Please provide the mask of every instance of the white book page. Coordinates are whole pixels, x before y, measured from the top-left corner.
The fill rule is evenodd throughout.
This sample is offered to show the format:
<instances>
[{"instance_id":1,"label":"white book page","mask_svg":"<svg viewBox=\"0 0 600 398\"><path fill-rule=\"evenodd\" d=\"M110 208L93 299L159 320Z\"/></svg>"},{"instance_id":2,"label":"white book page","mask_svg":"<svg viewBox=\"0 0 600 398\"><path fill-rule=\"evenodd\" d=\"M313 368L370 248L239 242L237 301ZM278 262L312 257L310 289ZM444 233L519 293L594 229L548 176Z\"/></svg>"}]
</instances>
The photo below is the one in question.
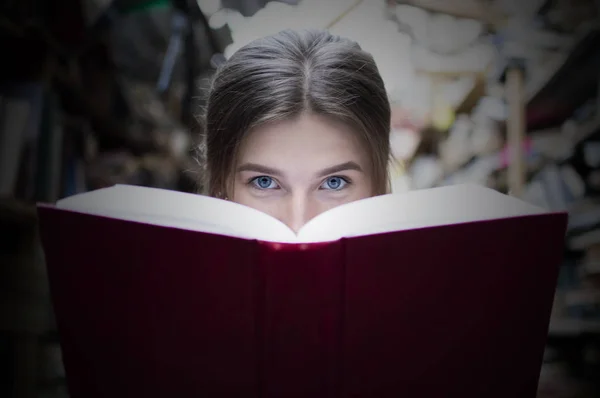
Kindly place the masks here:
<instances>
[{"instance_id":1,"label":"white book page","mask_svg":"<svg viewBox=\"0 0 600 398\"><path fill-rule=\"evenodd\" d=\"M546 213L544 209L531 205L521 200L479 185L464 184L451 186L411 191L406 193L390 194L362 200L337 207L312 219L298 232L298 240L304 243L336 240L345 237L358 236L434 226L496 219Z\"/></svg>"},{"instance_id":2,"label":"white book page","mask_svg":"<svg viewBox=\"0 0 600 398\"><path fill-rule=\"evenodd\" d=\"M80 212L115 218L236 237L284 243L303 243L332 241L340 238L435 226L546 213L543 209L485 187L465 184L385 195L354 202L334 208L312 219L299 232L298 236L282 222L260 211L239 204L205 196L160 189L125 185L119 185L77 195L58 201L57 207Z\"/></svg>"},{"instance_id":3,"label":"white book page","mask_svg":"<svg viewBox=\"0 0 600 398\"><path fill-rule=\"evenodd\" d=\"M116 185L111 187L105 188L68 197L57 202L58 208L102 216L163 226L186 229L248 239L257 239L284 243L296 241L296 236L284 223L260 211L235 203L206 196L154 188L125 185Z\"/></svg>"}]
</instances>

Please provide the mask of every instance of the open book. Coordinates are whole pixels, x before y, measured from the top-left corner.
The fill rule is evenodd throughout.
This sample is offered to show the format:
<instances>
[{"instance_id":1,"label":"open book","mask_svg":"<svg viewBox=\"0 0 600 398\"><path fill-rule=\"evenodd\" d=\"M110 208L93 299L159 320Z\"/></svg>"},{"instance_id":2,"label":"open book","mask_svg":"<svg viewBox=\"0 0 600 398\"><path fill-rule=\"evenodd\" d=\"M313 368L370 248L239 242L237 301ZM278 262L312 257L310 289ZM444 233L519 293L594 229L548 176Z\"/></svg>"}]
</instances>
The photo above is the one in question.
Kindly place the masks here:
<instances>
[{"instance_id":1,"label":"open book","mask_svg":"<svg viewBox=\"0 0 600 398\"><path fill-rule=\"evenodd\" d=\"M330 210L312 219L296 234L283 223L262 212L236 203L210 197L146 187L119 185L73 196L57 202L57 208L123 219L236 237L284 243L305 243L337 240L343 237L360 236L408 229L540 214L545 213L543 209L528 204L520 200L481 186L464 184L460 185L379 196L349 203Z\"/></svg>"},{"instance_id":2,"label":"open book","mask_svg":"<svg viewBox=\"0 0 600 398\"><path fill-rule=\"evenodd\" d=\"M519 200L479 186L455 186L375 197L337 207L312 219L296 235L282 223L265 214L234 203L196 195L122 185L83 194L38 207L41 233L70 396L95 398L232 397L270 398L443 397L480 398L535 397L567 224L566 213L549 213Z\"/></svg>"}]
</instances>

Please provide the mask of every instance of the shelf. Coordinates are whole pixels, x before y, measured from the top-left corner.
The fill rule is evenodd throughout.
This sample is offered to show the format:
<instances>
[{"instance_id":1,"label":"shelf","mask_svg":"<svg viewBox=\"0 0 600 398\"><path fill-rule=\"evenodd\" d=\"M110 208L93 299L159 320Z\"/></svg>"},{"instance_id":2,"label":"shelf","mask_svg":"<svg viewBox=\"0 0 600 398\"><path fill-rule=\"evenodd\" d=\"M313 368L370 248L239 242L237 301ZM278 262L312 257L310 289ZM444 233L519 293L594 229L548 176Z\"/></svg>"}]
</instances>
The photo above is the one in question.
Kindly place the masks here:
<instances>
[{"instance_id":1,"label":"shelf","mask_svg":"<svg viewBox=\"0 0 600 398\"><path fill-rule=\"evenodd\" d=\"M572 319L555 319L550 322L548 334L553 337L570 336L575 336L587 334L600 334L600 321Z\"/></svg>"},{"instance_id":2,"label":"shelf","mask_svg":"<svg viewBox=\"0 0 600 398\"><path fill-rule=\"evenodd\" d=\"M539 89L533 91L528 94L526 110L528 130L540 130L560 125L566 120L582 105L597 93L600 77L600 54L597 50L600 46L600 29L595 26L586 30L568 56L564 57L551 72L547 73L548 77ZM541 73L538 71L531 71L531 73Z\"/></svg>"}]
</instances>

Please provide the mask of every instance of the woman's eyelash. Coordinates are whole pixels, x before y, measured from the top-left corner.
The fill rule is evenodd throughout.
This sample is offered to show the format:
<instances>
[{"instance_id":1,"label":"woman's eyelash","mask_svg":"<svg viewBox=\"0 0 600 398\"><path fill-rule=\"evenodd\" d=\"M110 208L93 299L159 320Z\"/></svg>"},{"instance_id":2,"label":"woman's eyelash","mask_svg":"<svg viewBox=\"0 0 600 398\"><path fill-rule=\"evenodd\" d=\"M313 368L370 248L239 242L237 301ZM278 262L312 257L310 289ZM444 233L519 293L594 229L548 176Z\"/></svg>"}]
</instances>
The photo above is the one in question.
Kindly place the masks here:
<instances>
[{"instance_id":1,"label":"woman's eyelash","mask_svg":"<svg viewBox=\"0 0 600 398\"><path fill-rule=\"evenodd\" d=\"M271 177L267 176L255 176L257 177L253 177L248 180L248 184L252 187L256 189L262 190L271 189L275 189L270 187L271 184L274 183L278 186L276 180ZM263 182L267 182L269 184L266 187L260 186L259 180L260 180L263 179Z\"/></svg>"},{"instance_id":2,"label":"woman's eyelash","mask_svg":"<svg viewBox=\"0 0 600 398\"><path fill-rule=\"evenodd\" d=\"M346 177L340 176L329 176L321 183L321 187L329 181L333 179L339 179L341 182L341 187L337 188L329 188L330 190L337 191L344 189L346 186L351 184L352 183L350 179Z\"/></svg>"},{"instance_id":3,"label":"woman's eyelash","mask_svg":"<svg viewBox=\"0 0 600 398\"><path fill-rule=\"evenodd\" d=\"M333 175L335 176L330 176L324 179L319 186L321 189L335 191L340 191L342 190L352 183L351 179L347 177ZM247 184L256 189L261 190L270 190L280 188L277 182L273 177L262 175L264 176L256 176L248 179ZM332 185L339 185L331 187L332 186L322 187L325 185L331 185L327 183L333 180L338 182ZM275 184L275 186L271 185Z\"/></svg>"}]
</instances>

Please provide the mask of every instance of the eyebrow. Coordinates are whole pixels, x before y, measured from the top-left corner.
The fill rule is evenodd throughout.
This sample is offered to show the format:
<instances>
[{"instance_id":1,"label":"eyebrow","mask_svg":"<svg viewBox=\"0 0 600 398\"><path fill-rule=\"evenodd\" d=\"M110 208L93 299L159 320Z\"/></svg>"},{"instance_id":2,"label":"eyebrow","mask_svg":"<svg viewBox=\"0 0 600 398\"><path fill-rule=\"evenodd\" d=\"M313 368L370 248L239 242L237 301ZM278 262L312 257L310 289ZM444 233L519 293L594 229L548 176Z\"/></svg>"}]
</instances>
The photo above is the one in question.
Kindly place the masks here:
<instances>
[{"instance_id":1,"label":"eyebrow","mask_svg":"<svg viewBox=\"0 0 600 398\"><path fill-rule=\"evenodd\" d=\"M359 164L353 161L350 161L343 163L324 169L319 173L319 177L323 177L327 175L337 173L342 171L353 170L361 172L363 171Z\"/></svg>"},{"instance_id":2,"label":"eyebrow","mask_svg":"<svg viewBox=\"0 0 600 398\"><path fill-rule=\"evenodd\" d=\"M283 174L280 170L273 168L254 163L245 163L238 167L237 171L239 172L248 171L262 173L270 175L279 176Z\"/></svg>"},{"instance_id":3,"label":"eyebrow","mask_svg":"<svg viewBox=\"0 0 600 398\"><path fill-rule=\"evenodd\" d=\"M246 163L237 168L238 172L248 171L262 173L275 176L282 176L283 172L277 169L254 163ZM320 171L318 174L319 177L323 177L327 175L343 171L350 170L355 170L361 172L363 171L359 164L353 161L350 161L329 167Z\"/></svg>"}]
</instances>

